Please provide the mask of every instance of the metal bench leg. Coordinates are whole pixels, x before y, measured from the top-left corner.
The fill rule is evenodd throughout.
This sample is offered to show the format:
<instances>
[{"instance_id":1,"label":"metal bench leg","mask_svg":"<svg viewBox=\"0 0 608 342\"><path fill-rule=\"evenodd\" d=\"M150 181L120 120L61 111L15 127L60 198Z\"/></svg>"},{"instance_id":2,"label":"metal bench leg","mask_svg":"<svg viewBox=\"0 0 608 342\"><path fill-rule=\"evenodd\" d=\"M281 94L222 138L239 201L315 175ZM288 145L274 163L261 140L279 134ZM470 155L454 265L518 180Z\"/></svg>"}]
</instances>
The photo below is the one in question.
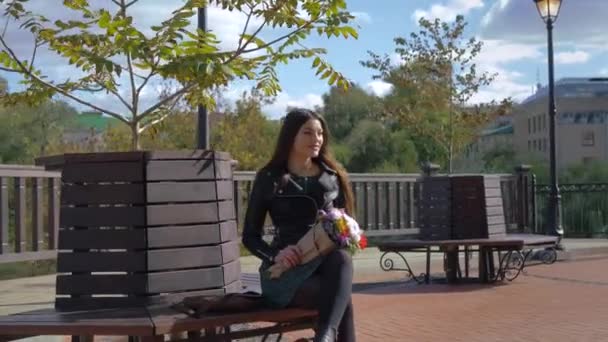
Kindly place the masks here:
<instances>
[{"instance_id":1,"label":"metal bench leg","mask_svg":"<svg viewBox=\"0 0 608 342\"><path fill-rule=\"evenodd\" d=\"M506 279L510 281L514 280L521 273L522 267L524 260L523 254L519 251L507 251L507 253L500 255L499 263L499 267L495 276L494 281L499 278L502 280Z\"/></svg>"},{"instance_id":2,"label":"metal bench leg","mask_svg":"<svg viewBox=\"0 0 608 342\"><path fill-rule=\"evenodd\" d=\"M139 342L163 342L164 340L164 335L158 335L156 336L145 336L139 337Z\"/></svg>"},{"instance_id":3,"label":"metal bench leg","mask_svg":"<svg viewBox=\"0 0 608 342\"><path fill-rule=\"evenodd\" d=\"M469 246L465 246L464 248L465 258L465 278L469 279Z\"/></svg>"},{"instance_id":4,"label":"metal bench leg","mask_svg":"<svg viewBox=\"0 0 608 342\"><path fill-rule=\"evenodd\" d=\"M427 246L426 253L426 266L425 283L428 284L430 283L430 272L431 254L431 250L429 246Z\"/></svg>"},{"instance_id":5,"label":"metal bench leg","mask_svg":"<svg viewBox=\"0 0 608 342\"><path fill-rule=\"evenodd\" d=\"M409 264L407 260L401 253L397 252L390 251L383 253L380 259L380 266L382 270L387 271L405 271L407 276L408 276L414 280L418 283L422 282L421 278L424 276L428 284L428 274L421 274L418 276L415 275ZM398 255L402 259L405 264L405 268L399 268L395 267L394 260L386 256L391 253ZM428 264L429 260L427 257L427 273L429 265Z\"/></svg>"},{"instance_id":6,"label":"metal bench leg","mask_svg":"<svg viewBox=\"0 0 608 342\"><path fill-rule=\"evenodd\" d=\"M187 333L187 337L189 341L199 341L201 338L202 337L202 333L199 331L190 331L188 332Z\"/></svg>"}]
</instances>

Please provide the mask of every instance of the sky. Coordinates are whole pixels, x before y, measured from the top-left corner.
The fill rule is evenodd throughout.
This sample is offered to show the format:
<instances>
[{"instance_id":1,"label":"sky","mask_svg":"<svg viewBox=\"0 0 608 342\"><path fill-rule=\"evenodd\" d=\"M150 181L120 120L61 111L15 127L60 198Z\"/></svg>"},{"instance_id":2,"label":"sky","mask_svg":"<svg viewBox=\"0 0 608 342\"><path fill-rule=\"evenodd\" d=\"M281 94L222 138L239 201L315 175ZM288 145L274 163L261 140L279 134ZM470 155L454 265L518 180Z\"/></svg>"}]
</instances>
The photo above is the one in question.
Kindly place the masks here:
<instances>
[{"instance_id":1,"label":"sky","mask_svg":"<svg viewBox=\"0 0 608 342\"><path fill-rule=\"evenodd\" d=\"M417 20L422 16L430 19L437 18L450 22L460 13L468 23L465 37L474 37L483 42L482 51L475 61L479 70L498 74L493 84L481 90L471 101L482 102L510 97L519 102L532 94L536 83L547 84L547 32L532 0L348 0L348 10L355 15L359 33L358 39L312 37L305 42L307 47L325 47L328 52L325 59L348 78L370 92L382 96L390 90L390 85L372 79L373 71L360 65L360 61L368 59L368 51L383 55L394 55L394 38L419 31ZM555 72L556 80L566 77L608 77L608 4L608 0L565 0L554 28ZM283 117L288 106L311 107L322 104L322 95L330 89L326 82L315 77L310 60L301 60L279 67L278 75L283 90L272 103L264 107L264 112L272 118ZM208 11L208 29L213 31L221 41L221 48L235 47L246 20L245 15L210 7ZM136 24L144 30L165 20L176 7L175 2L164 0L141 0L131 8ZM48 51L39 51L37 60L51 79L59 81L79 76L78 72ZM5 38L19 55L29 59L32 49L32 40L13 23L9 23ZM65 18L67 13L63 8L60 0L31 0L31 8L51 18ZM85 95L88 99L118 111L122 110L119 103L111 97L99 93ZM252 85L241 81L231 84L223 96L231 102ZM159 92L158 85L152 84L143 93L142 106L152 102ZM19 89L17 76L0 72L9 82L10 89ZM110 0L89 0L100 6L113 6ZM262 37L268 41L277 33L262 30ZM253 20L249 26L255 28L261 21ZM125 85L120 91L128 97L128 89ZM4 25L6 17L0 23Z\"/></svg>"}]
</instances>

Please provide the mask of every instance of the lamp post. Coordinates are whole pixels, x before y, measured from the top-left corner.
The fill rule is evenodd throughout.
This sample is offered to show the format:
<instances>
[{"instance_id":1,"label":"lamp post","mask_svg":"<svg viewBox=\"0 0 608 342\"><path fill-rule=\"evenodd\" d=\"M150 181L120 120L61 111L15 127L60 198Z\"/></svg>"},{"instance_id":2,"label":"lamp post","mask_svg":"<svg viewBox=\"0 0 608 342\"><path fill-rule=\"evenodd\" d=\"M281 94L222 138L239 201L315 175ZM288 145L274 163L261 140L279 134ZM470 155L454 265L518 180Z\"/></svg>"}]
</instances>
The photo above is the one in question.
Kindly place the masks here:
<instances>
[{"instance_id":1,"label":"lamp post","mask_svg":"<svg viewBox=\"0 0 608 342\"><path fill-rule=\"evenodd\" d=\"M561 239L563 236L563 231L561 223L561 207L560 203L561 199L557 179L557 171L556 160L557 156L556 149L556 109L554 93L554 80L553 41L552 37L553 25L557 19L560 9L562 0L533 0L541 17L546 24L548 40L548 52L549 106L550 162L550 193L548 201L547 216L545 231L547 235L557 236Z\"/></svg>"},{"instance_id":2,"label":"lamp post","mask_svg":"<svg viewBox=\"0 0 608 342\"><path fill-rule=\"evenodd\" d=\"M197 136L197 148L200 149L205 149L205 150L209 148L209 128L208 121L207 108L203 105L199 105L198 108ZM198 23L197 28L206 31L206 16L207 12L206 7L198 7Z\"/></svg>"}]
</instances>

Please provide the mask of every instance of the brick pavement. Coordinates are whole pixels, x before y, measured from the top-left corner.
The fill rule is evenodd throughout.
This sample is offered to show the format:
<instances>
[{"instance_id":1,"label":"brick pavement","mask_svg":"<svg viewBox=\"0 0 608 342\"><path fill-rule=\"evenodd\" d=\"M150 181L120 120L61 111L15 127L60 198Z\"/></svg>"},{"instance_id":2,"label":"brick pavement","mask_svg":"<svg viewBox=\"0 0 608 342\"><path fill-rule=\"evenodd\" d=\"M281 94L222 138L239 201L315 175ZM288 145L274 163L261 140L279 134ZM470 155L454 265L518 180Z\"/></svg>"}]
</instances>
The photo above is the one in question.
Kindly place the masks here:
<instances>
[{"instance_id":1,"label":"brick pavement","mask_svg":"<svg viewBox=\"0 0 608 342\"><path fill-rule=\"evenodd\" d=\"M526 275L522 275L514 281L491 286L477 285L419 285L401 282L380 286L355 293L354 298L358 341L432 341L436 342L447 341L453 342L498 341L521 342L544 341L558 342L565 341L608 341L608 257L562 262L547 266L543 265L530 267ZM290 340L303 335L310 336L311 332L288 335Z\"/></svg>"},{"instance_id":2,"label":"brick pavement","mask_svg":"<svg viewBox=\"0 0 608 342\"><path fill-rule=\"evenodd\" d=\"M377 259L370 258L370 271L360 270L356 278L357 284L354 299L358 341L432 341L436 342L447 341L523 341L527 342L540 341L560 342L565 341L608 341L608 272L608 254L603 250L601 254L591 255L581 254L569 261L531 267L513 282L499 283L493 286L479 285L420 285L393 280L402 276L401 272L378 272ZM290 334L282 341L292 341L301 336L312 336L311 331ZM68 341L69 339L41 337L30 341ZM123 339L102 337L95 341L127 341ZM417 272L422 265L416 262ZM377 272L371 272L373 265ZM441 267L433 267L437 272Z\"/></svg>"}]
</instances>

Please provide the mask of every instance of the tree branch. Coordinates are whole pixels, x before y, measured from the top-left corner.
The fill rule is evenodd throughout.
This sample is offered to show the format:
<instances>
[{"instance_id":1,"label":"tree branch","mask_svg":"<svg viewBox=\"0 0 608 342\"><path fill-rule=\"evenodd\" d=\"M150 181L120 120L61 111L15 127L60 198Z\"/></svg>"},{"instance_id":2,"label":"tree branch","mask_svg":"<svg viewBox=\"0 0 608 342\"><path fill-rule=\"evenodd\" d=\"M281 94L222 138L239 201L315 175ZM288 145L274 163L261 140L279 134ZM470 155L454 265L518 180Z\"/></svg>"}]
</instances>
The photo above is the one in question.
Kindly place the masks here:
<instances>
[{"instance_id":1,"label":"tree branch","mask_svg":"<svg viewBox=\"0 0 608 342\"><path fill-rule=\"evenodd\" d=\"M175 99L171 105L167 110L167 113L166 113L157 119L150 122L149 122L139 129L141 130L137 131L141 134L142 133L150 127L151 127L165 120L172 112L177 104L180 100L183 95L182 93L182 95Z\"/></svg>"},{"instance_id":2,"label":"tree branch","mask_svg":"<svg viewBox=\"0 0 608 342\"><path fill-rule=\"evenodd\" d=\"M156 75L156 69L158 65L160 62L160 57L154 64L151 69L150 73L145 77L144 77L143 81L137 89L136 92L138 100L140 98L141 92L145 86L154 75Z\"/></svg>"},{"instance_id":3,"label":"tree branch","mask_svg":"<svg viewBox=\"0 0 608 342\"><path fill-rule=\"evenodd\" d=\"M127 52L127 62L129 74L131 88L132 100L132 107L130 108L134 116L135 115L136 115L138 107L138 94L136 90L136 87L134 79L133 71L133 67L130 52Z\"/></svg>"},{"instance_id":4,"label":"tree branch","mask_svg":"<svg viewBox=\"0 0 608 342\"><path fill-rule=\"evenodd\" d=\"M313 23L313 21L308 21L306 24L294 31L284 35L270 42L256 48L246 50L238 51L238 49L236 54L234 55L238 55L252 52L257 51L272 45L293 35L305 29ZM245 48L247 44L251 41L251 39L243 46L243 50ZM260 31L258 30L253 36L252 34L252 38ZM260 28L262 27L261 25Z\"/></svg>"},{"instance_id":5,"label":"tree branch","mask_svg":"<svg viewBox=\"0 0 608 342\"><path fill-rule=\"evenodd\" d=\"M33 69L34 63L36 56L37 49L39 45L38 46L38 42L35 42L34 47L32 54L29 71L27 72L31 73Z\"/></svg>"},{"instance_id":6,"label":"tree branch","mask_svg":"<svg viewBox=\"0 0 608 342\"><path fill-rule=\"evenodd\" d=\"M140 134L151 127L165 120L171 113L169 110L168 112L163 115L160 117L154 120L149 122L139 129L138 130L138 134Z\"/></svg>"},{"instance_id":7,"label":"tree branch","mask_svg":"<svg viewBox=\"0 0 608 342\"><path fill-rule=\"evenodd\" d=\"M181 89L172 94L158 102L147 109L135 118L135 122L139 122L143 119L151 114L156 110L167 103L175 98L184 94L195 86L195 84L194 83L187 86L185 86Z\"/></svg>"},{"instance_id":8,"label":"tree branch","mask_svg":"<svg viewBox=\"0 0 608 342\"><path fill-rule=\"evenodd\" d=\"M246 20L243 31L239 39L238 44L237 51L241 49L241 43L242 45L243 38L246 33L250 20L250 19L253 14L253 7L251 8ZM256 30L256 35L258 31L259 33L259 27L257 32Z\"/></svg>"},{"instance_id":9,"label":"tree branch","mask_svg":"<svg viewBox=\"0 0 608 342\"><path fill-rule=\"evenodd\" d=\"M104 89L108 91L117 97L123 105L125 105L133 114L133 107L116 91L103 85L99 80L95 79L95 82L98 84Z\"/></svg>"},{"instance_id":10,"label":"tree branch","mask_svg":"<svg viewBox=\"0 0 608 342\"><path fill-rule=\"evenodd\" d=\"M21 73L35 80L45 86L79 103L101 112L105 113L129 125L129 122L125 119L119 114L115 112L104 109L73 95L67 91L57 86L42 79L38 76L29 70L18 58L14 52L6 43L3 37L0 37L0 43L6 50L17 64L21 70L20 74Z\"/></svg>"},{"instance_id":11,"label":"tree branch","mask_svg":"<svg viewBox=\"0 0 608 342\"><path fill-rule=\"evenodd\" d=\"M9 21L8 17L7 19L2 32L1 37L4 38L6 34L9 22Z\"/></svg>"},{"instance_id":12,"label":"tree branch","mask_svg":"<svg viewBox=\"0 0 608 342\"><path fill-rule=\"evenodd\" d=\"M128 106L132 113L134 120L136 116L138 109L139 94L138 94L134 79L134 73L132 61L131 54L128 50L126 54L127 60L127 65L128 69L131 88L132 106ZM125 5L125 0L121 0L121 5L123 12L123 14L126 18L126 10L129 5ZM135 2L130 2L133 3Z\"/></svg>"},{"instance_id":13,"label":"tree branch","mask_svg":"<svg viewBox=\"0 0 608 342\"><path fill-rule=\"evenodd\" d=\"M20 71L18 70L8 68L0 66L0 70L2 71L9 72L20 73Z\"/></svg>"},{"instance_id":14,"label":"tree branch","mask_svg":"<svg viewBox=\"0 0 608 342\"><path fill-rule=\"evenodd\" d=\"M132 0L132 1L126 4L125 8L127 8L139 1L140 0Z\"/></svg>"}]
</instances>

